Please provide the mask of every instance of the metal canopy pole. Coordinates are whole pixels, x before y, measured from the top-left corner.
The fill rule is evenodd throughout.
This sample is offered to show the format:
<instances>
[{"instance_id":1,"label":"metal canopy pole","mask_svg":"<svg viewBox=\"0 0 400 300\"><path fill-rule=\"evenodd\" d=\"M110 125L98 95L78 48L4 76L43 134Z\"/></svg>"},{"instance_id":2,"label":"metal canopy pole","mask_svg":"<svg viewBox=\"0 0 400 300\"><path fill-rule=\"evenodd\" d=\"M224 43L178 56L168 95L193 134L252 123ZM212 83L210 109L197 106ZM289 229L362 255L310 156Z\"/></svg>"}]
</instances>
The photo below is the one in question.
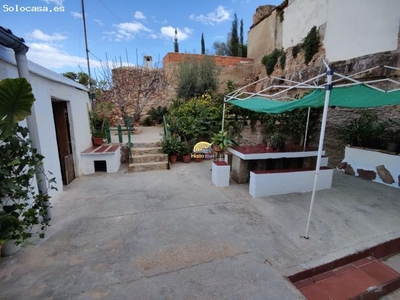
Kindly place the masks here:
<instances>
[{"instance_id":1,"label":"metal canopy pole","mask_svg":"<svg viewBox=\"0 0 400 300\"><path fill-rule=\"evenodd\" d=\"M306 150L306 146L308 133L309 121L310 117L310 113L311 107L309 107L308 110L307 119L305 133L304 139L303 152Z\"/></svg>"},{"instance_id":2,"label":"metal canopy pole","mask_svg":"<svg viewBox=\"0 0 400 300\"><path fill-rule=\"evenodd\" d=\"M224 130L225 113L225 109L226 103L224 98L223 109L222 124L221 132L222 131Z\"/></svg>"},{"instance_id":3,"label":"metal canopy pole","mask_svg":"<svg viewBox=\"0 0 400 300\"><path fill-rule=\"evenodd\" d=\"M309 213L308 218L306 230L304 237L306 239L308 239L309 226L310 224L312 211L315 199L316 190L318 177L319 176L321 161L322 151L324 139L326 125L329 103L331 90L332 88L332 80L333 72L328 65L327 67L328 69L326 73L327 75L327 83L325 87L326 93L325 98L323 115L320 135L318 152L313 189L310 205Z\"/></svg>"}]
</instances>

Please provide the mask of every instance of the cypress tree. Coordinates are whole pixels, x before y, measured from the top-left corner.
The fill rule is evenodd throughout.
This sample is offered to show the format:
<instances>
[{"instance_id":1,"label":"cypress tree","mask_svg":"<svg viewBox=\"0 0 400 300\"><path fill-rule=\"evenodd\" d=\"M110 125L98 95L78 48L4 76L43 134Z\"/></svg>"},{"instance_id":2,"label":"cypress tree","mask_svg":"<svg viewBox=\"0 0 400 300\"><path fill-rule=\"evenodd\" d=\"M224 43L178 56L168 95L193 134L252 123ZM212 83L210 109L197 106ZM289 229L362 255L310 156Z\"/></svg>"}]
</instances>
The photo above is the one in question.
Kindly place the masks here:
<instances>
[{"instance_id":1,"label":"cypress tree","mask_svg":"<svg viewBox=\"0 0 400 300\"><path fill-rule=\"evenodd\" d=\"M179 52L179 48L177 36L177 30L175 27L175 31L174 46L174 52L178 53Z\"/></svg>"},{"instance_id":2,"label":"cypress tree","mask_svg":"<svg viewBox=\"0 0 400 300\"><path fill-rule=\"evenodd\" d=\"M205 54L205 45L204 36L202 32L201 41L201 54Z\"/></svg>"},{"instance_id":3,"label":"cypress tree","mask_svg":"<svg viewBox=\"0 0 400 300\"><path fill-rule=\"evenodd\" d=\"M239 54L239 46L238 27L238 22L236 12L234 15L234 20L232 21L232 25L231 34L229 42L229 55L232 56L238 56Z\"/></svg>"}]
</instances>

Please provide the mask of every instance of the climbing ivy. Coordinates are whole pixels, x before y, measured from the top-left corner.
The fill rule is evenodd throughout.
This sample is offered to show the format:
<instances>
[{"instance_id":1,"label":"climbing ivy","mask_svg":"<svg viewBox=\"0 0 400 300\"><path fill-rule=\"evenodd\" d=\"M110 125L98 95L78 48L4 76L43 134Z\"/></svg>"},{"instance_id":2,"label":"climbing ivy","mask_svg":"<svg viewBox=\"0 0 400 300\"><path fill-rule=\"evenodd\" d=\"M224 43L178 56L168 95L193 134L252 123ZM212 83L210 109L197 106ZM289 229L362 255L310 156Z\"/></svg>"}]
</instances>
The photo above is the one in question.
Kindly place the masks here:
<instances>
[{"instance_id":1,"label":"climbing ivy","mask_svg":"<svg viewBox=\"0 0 400 300\"><path fill-rule=\"evenodd\" d=\"M284 69L286 60L286 54L283 49L281 50L275 49L271 54L265 55L262 59L262 63L266 68L267 75L269 75L273 73L275 67L278 62L278 58L280 65L281 69ZM284 58L281 57L285 56L284 57Z\"/></svg>"},{"instance_id":2,"label":"climbing ivy","mask_svg":"<svg viewBox=\"0 0 400 300\"><path fill-rule=\"evenodd\" d=\"M298 54L301 50L301 46L303 45L300 44L295 45L292 49L292 55L294 59L296 59Z\"/></svg>"},{"instance_id":3,"label":"climbing ivy","mask_svg":"<svg viewBox=\"0 0 400 300\"><path fill-rule=\"evenodd\" d=\"M313 57L318 51L318 50L320 43L320 39L317 28L316 26L313 26L307 35L304 39L302 46L305 52L305 64L307 64L311 61Z\"/></svg>"}]
</instances>

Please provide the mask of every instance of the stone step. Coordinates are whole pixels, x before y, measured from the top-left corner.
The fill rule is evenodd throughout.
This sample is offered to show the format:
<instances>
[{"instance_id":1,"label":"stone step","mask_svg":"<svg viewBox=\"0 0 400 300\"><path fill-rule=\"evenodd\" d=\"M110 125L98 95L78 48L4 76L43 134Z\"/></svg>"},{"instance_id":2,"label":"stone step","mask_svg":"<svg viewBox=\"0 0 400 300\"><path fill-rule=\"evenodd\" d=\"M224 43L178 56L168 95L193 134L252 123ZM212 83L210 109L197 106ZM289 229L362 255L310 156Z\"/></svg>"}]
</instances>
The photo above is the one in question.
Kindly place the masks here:
<instances>
[{"instance_id":1,"label":"stone step","mask_svg":"<svg viewBox=\"0 0 400 300\"><path fill-rule=\"evenodd\" d=\"M155 170L166 170L168 165L167 162L153 162L149 163L133 163L129 164L129 166L128 170L130 173L135 172L141 172Z\"/></svg>"},{"instance_id":2,"label":"stone step","mask_svg":"<svg viewBox=\"0 0 400 300\"><path fill-rule=\"evenodd\" d=\"M163 162L167 163L168 159L168 155L166 154L161 153L157 154L149 154L133 155L132 157L133 163L137 163L154 162Z\"/></svg>"},{"instance_id":3,"label":"stone step","mask_svg":"<svg viewBox=\"0 0 400 300\"><path fill-rule=\"evenodd\" d=\"M162 148L160 147L151 147L149 148L132 148L132 155L138 155L153 154L157 154L162 153Z\"/></svg>"},{"instance_id":4,"label":"stone step","mask_svg":"<svg viewBox=\"0 0 400 300\"><path fill-rule=\"evenodd\" d=\"M132 143L132 148L146 148L161 147L161 141L159 142L146 142L138 143L136 142Z\"/></svg>"}]
</instances>

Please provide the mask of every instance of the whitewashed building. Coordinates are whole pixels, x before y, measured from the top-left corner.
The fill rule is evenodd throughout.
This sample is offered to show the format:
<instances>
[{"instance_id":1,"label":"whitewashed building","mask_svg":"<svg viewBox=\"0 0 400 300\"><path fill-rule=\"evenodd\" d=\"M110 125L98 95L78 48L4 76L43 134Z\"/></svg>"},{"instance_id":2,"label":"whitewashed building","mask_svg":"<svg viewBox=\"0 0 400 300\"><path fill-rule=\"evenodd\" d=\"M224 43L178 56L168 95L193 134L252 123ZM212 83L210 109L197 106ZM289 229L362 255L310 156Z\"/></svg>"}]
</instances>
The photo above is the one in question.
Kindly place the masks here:
<instances>
[{"instance_id":1,"label":"whitewashed building","mask_svg":"<svg viewBox=\"0 0 400 300\"><path fill-rule=\"evenodd\" d=\"M71 182L74 178L82 175L82 161L81 152L92 146L88 115L88 110L90 103L88 92L86 87L26 59L28 49L23 40L13 35L10 30L0 27L0 80L7 78L25 77L31 83L35 100L31 115L20 125L27 125L33 145L44 157L44 167L46 171L51 171L56 179L56 186L59 191L50 191L51 197L63 192L63 186Z\"/></svg>"}]
</instances>

